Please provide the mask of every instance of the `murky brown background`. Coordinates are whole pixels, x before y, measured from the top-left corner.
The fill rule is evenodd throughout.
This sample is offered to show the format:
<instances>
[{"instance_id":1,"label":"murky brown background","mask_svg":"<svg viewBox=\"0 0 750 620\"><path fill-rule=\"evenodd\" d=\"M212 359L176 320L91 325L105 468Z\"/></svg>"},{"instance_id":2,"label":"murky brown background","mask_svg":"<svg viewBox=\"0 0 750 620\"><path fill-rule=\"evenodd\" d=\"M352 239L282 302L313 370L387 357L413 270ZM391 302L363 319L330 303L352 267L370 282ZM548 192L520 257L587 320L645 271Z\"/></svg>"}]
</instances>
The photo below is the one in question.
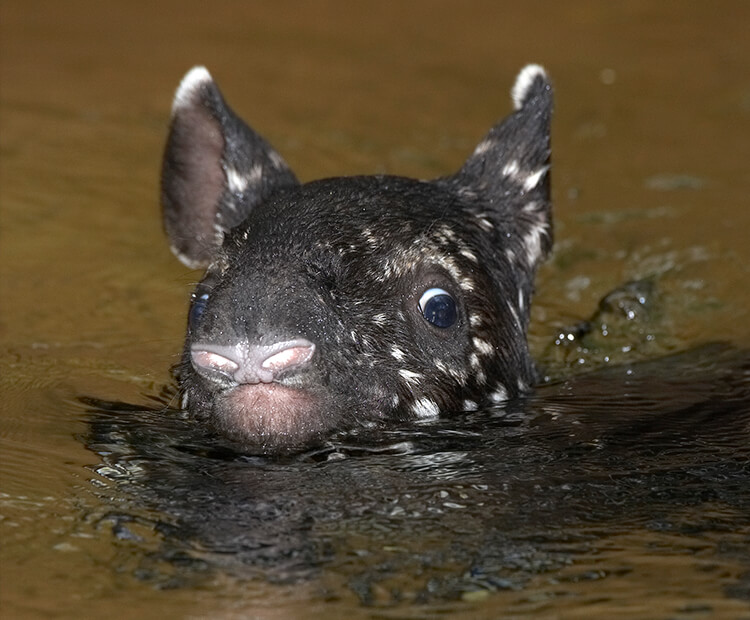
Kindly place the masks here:
<instances>
[{"instance_id":1,"label":"murky brown background","mask_svg":"<svg viewBox=\"0 0 750 620\"><path fill-rule=\"evenodd\" d=\"M161 232L157 202L160 159L172 95L183 73L194 64L206 64L237 111L274 143L301 178L381 171L429 178L454 171L493 122L510 110L508 91L520 66L531 61L545 64L557 87L552 166L558 250L539 278L532 341L538 353L546 348L559 326L589 315L604 292L630 279L653 275L658 279L662 331L653 351L659 353L717 339L750 346L748 273L750 213L750 5L746 2L434 2L383 3L319 2L139 2L117 3L4 0L0 8L0 384L2 388L0 423L0 613L5 617L237 617L251 610L264 617L368 616L345 596L335 605L311 608L304 588L222 583L200 590L159 591L110 570L120 551L110 535L86 519L93 457L75 437L86 429L78 394L139 401L168 381L168 368L180 351L186 300L198 274L186 272L169 253ZM712 604L715 617L749 613L740 601L725 600L712 572L701 582L680 556L640 555L643 545L636 530L612 538L612 557L635 569L607 593L607 604L591 603L595 585L579 584L588 606L566 599L543 605L544 579L520 598L511 591L454 610L475 617L497 617L503 609L547 617L679 616L685 603L669 594L654 597L654 582L675 583ZM726 564L727 579L742 569Z\"/></svg>"}]
</instances>

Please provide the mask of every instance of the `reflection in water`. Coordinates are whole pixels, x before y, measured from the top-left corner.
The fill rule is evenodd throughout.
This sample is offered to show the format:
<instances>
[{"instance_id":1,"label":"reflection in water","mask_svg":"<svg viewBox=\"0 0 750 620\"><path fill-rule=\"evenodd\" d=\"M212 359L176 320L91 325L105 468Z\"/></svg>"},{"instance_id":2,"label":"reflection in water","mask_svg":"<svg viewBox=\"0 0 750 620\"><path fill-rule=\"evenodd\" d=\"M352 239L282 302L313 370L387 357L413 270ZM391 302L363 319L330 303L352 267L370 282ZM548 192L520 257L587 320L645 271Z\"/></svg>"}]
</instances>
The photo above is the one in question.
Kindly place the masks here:
<instances>
[{"instance_id":1,"label":"reflection in water","mask_svg":"<svg viewBox=\"0 0 750 620\"><path fill-rule=\"evenodd\" d=\"M103 493L111 509L104 520L140 559L135 575L158 585L179 586L222 573L244 579L259 578L277 583L342 583L365 604L471 599L487 592L524 589L539 573L555 578L561 595L583 580L596 592L605 587L597 581L630 569L613 565L571 574L571 567L584 566L622 537L682 535L671 551L680 553L696 544L713 560L728 552L750 570L750 353L721 345L712 345L655 361L605 369L541 387L534 396L499 409L434 422L335 437L327 445L292 458L275 460L238 453L176 413L91 400L90 434L84 440L101 459L94 471L117 484ZM748 599L750 583L734 580L725 594ZM145 524L160 534L157 548L139 532Z\"/></svg>"}]
</instances>

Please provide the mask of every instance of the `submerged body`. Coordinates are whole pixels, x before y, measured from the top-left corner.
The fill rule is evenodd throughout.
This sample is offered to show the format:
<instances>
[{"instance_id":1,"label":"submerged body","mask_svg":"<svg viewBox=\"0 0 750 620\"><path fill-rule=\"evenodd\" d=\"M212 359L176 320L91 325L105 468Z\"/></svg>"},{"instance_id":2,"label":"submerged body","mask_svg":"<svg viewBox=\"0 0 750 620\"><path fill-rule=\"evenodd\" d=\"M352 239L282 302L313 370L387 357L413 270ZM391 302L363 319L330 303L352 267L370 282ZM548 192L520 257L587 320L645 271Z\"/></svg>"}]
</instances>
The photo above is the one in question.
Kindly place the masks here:
<instances>
[{"instance_id":1,"label":"submerged body","mask_svg":"<svg viewBox=\"0 0 750 620\"><path fill-rule=\"evenodd\" d=\"M552 101L551 86L542 68L531 64L521 72L512 91L515 111L490 131L457 174L427 182L392 176L343 177L300 184L279 154L230 110L205 68L192 69L177 90L163 168L162 200L166 229L174 252L189 266L207 269L193 296L184 354L177 374L184 407L233 439L266 452L296 449L321 439L331 432L395 419L428 418L447 412L473 410L485 402L502 402L528 390L536 379L526 337L535 270L550 250L552 238L549 193L549 129Z\"/></svg>"}]
</instances>

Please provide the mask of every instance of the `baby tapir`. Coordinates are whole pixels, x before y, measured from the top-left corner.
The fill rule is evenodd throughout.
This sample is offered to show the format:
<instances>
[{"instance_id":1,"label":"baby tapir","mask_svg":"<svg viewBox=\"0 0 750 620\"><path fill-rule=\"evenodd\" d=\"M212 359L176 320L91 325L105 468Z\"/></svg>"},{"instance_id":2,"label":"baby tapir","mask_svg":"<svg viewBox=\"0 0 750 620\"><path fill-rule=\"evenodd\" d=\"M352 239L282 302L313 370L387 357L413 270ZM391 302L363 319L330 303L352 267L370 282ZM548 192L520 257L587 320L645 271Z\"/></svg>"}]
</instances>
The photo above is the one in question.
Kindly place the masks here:
<instances>
[{"instance_id":1,"label":"baby tapir","mask_svg":"<svg viewBox=\"0 0 750 620\"><path fill-rule=\"evenodd\" d=\"M504 401L528 390L536 378L526 339L535 270L551 249L552 235L549 183L552 89L545 71L535 64L523 68L511 90L514 111L488 133L456 174L428 181L385 175L332 178L301 184L279 153L232 112L205 67L195 67L185 76L176 92L163 164L161 196L165 227L174 253L189 267L206 270L192 295L183 360L176 370L184 409L251 449L269 453L294 450L319 441L332 431L374 426L390 420L423 419Z\"/></svg>"}]
</instances>

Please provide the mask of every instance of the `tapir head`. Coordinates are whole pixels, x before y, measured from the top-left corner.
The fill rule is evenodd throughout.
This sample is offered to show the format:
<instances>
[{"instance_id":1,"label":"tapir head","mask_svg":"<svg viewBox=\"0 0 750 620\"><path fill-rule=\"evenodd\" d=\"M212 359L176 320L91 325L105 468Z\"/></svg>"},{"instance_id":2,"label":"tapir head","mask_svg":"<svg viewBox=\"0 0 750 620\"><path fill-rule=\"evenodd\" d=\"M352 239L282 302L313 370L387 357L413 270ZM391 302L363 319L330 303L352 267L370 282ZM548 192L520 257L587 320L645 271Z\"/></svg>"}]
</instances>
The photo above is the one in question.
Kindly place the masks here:
<instances>
[{"instance_id":1,"label":"tapir head","mask_svg":"<svg viewBox=\"0 0 750 620\"><path fill-rule=\"evenodd\" d=\"M543 68L532 64L521 71L511 92L515 110L487 134L457 173L428 182L393 176L340 177L301 184L282 157L230 109L208 72L202 66L189 71L177 90L163 163L162 200L165 228L173 251L187 266L206 270L192 297L184 353L177 374L185 409L254 451L273 452L299 449L336 431L381 424L394 419L425 418L502 402L529 389L536 377L525 339L535 270L551 249L552 235L549 193L551 87Z\"/></svg>"}]
</instances>

